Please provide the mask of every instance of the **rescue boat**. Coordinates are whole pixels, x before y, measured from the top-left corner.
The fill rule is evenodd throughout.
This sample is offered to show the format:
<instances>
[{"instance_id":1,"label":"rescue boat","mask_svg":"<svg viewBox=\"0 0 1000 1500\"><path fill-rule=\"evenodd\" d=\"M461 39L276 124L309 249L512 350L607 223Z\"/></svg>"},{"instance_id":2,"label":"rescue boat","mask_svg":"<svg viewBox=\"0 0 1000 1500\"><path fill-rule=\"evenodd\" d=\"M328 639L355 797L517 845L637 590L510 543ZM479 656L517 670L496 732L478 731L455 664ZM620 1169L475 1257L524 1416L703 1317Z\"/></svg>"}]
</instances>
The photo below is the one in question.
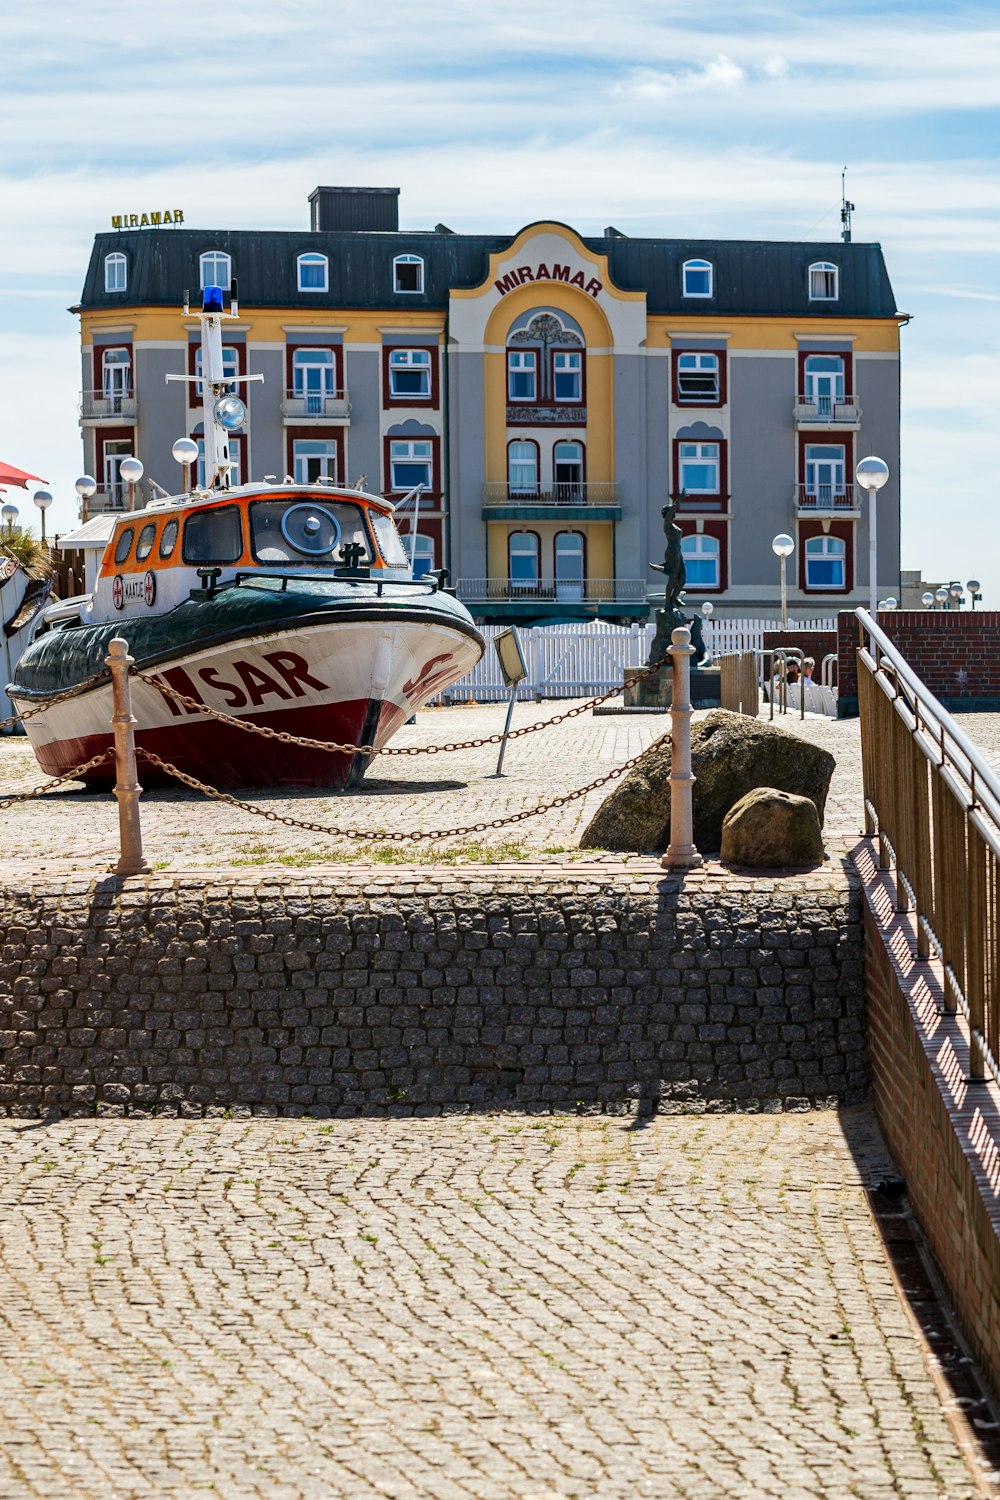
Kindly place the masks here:
<instances>
[{"instance_id":1,"label":"rescue boat","mask_svg":"<svg viewBox=\"0 0 1000 1500\"><path fill-rule=\"evenodd\" d=\"M7 690L24 722L41 769L62 776L111 747L111 687L103 672L111 639L123 637L134 660L131 692L136 744L212 786L310 785L338 790L358 783L377 752L421 706L473 669L485 646L467 609L447 589L445 572L415 578L393 515L394 503L366 490L329 483L267 482L230 486L229 431L241 426L247 412L222 364L222 319L237 315L235 300L227 314L220 289L207 287L201 316L207 484L108 518L109 535L92 590L44 609ZM96 783L115 779L111 758L82 777ZM295 738L281 741L247 731L241 724L266 726ZM357 747L346 754L293 742L296 738ZM180 439L174 453L188 467L197 450L190 440ZM140 762L140 775L147 785L157 778Z\"/></svg>"}]
</instances>

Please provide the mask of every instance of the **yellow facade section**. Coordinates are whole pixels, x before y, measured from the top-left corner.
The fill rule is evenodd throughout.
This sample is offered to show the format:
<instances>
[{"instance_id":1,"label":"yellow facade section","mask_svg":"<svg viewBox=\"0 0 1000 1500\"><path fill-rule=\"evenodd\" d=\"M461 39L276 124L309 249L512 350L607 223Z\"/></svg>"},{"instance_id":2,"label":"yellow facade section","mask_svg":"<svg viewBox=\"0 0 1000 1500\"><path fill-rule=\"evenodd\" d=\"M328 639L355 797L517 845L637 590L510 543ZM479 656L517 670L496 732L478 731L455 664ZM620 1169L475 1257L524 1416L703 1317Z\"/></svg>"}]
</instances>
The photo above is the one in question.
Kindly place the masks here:
<instances>
[{"instance_id":1,"label":"yellow facade section","mask_svg":"<svg viewBox=\"0 0 1000 1500\"><path fill-rule=\"evenodd\" d=\"M581 259L594 265L602 282L604 294L622 301L645 301L645 291L627 291L617 288L611 280L608 257L589 249L571 227L556 221L539 221L525 227L507 247L490 255L488 272L480 286L464 289L453 289L450 294L455 299L477 299L498 277L501 264L516 259L523 244L542 235L550 233L565 239ZM549 282L536 283L534 288L548 287Z\"/></svg>"},{"instance_id":2,"label":"yellow facade section","mask_svg":"<svg viewBox=\"0 0 1000 1500\"><path fill-rule=\"evenodd\" d=\"M384 339L383 330L391 330L390 335L407 330L443 335L444 321L440 312L386 309L360 312L334 308L310 310L301 308L269 309L242 309L231 327L246 335L248 342L281 343L286 341L288 327L297 330L315 327L318 333L327 328L342 331L344 343L378 344ZM194 314L185 315L182 309L130 307L117 311L105 309L81 312L81 333L84 344L92 342L95 333L128 327L134 342L187 342L189 331L195 327Z\"/></svg>"},{"instance_id":3,"label":"yellow facade section","mask_svg":"<svg viewBox=\"0 0 1000 1500\"><path fill-rule=\"evenodd\" d=\"M899 331L903 318L881 319L811 319L798 316L791 318L734 318L723 315L712 317L656 316L648 318L647 347L664 348L677 343L686 335L719 336L723 333L728 335L727 349L780 350L797 350L800 338L852 339L853 352L878 352L899 354Z\"/></svg>"},{"instance_id":4,"label":"yellow facade section","mask_svg":"<svg viewBox=\"0 0 1000 1500\"><path fill-rule=\"evenodd\" d=\"M487 523L487 572L490 579L507 579L509 575L508 537L513 532L530 531L539 536L541 581L552 581L554 574L554 540L557 532L572 531L582 533L585 539L585 578L590 579L613 579L615 575L614 564L614 522L601 522L532 520L519 522L508 521Z\"/></svg>"}]
</instances>

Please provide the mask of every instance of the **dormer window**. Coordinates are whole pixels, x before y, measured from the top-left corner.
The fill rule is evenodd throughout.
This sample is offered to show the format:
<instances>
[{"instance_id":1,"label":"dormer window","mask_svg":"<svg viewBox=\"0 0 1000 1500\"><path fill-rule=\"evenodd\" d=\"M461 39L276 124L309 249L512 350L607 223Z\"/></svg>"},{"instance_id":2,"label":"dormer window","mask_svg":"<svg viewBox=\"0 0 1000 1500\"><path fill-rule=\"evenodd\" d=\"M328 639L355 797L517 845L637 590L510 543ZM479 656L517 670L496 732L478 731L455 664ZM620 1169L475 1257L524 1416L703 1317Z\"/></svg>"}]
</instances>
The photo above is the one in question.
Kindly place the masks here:
<instances>
[{"instance_id":1,"label":"dormer window","mask_svg":"<svg viewBox=\"0 0 1000 1500\"><path fill-rule=\"evenodd\" d=\"M230 289L232 276L232 259L227 253L213 250L202 254L200 258L200 286L203 291L208 286L217 286L225 290Z\"/></svg>"},{"instance_id":2,"label":"dormer window","mask_svg":"<svg viewBox=\"0 0 1000 1500\"><path fill-rule=\"evenodd\" d=\"M830 301L837 300L839 295L839 271L837 265L824 261L812 263L809 268L809 301Z\"/></svg>"},{"instance_id":3,"label":"dormer window","mask_svg":"<svg viewBox=\"0 0 1000 1500\"><path fill-rule=\"evenodd\" d=\"M124 292L127 288L127 265L126 256L118 251L106 256L104 262L104 288L106 292Z\"/></svg>"},{"instance_id":4,"label":"dormer window","mask_svg":"<svg viewBox=\"0 0 1000 1500\"><path fill-rule=\"evenodd\" d=\"M421 257L410 254L395 257L393 263L394 291L398 293L422 293L424 289L424 262Z\"/></svg>"},{"instance_id":5,"label":"dormer window","mask_svg":"<svg viewBox=\"0 0 1000 1500\"><path fill-rule=\"evenodd\" d=\"M328 258L324 255L312 252L299 255L297 259L298 276L297 283L299 292L327 292L329 287Z\"/></svg>"},{"instance_id":6,"label":"dormer window","mask_svg":"<svg viewBox=\"0 0 1000 1500\"><path fill-rule=\"evenodd\" d=\"M713 296L713 265L704 259L692 259L684 262L682 269L682 288L684 297L709 298Z\"/></svg>"}]
</instances>

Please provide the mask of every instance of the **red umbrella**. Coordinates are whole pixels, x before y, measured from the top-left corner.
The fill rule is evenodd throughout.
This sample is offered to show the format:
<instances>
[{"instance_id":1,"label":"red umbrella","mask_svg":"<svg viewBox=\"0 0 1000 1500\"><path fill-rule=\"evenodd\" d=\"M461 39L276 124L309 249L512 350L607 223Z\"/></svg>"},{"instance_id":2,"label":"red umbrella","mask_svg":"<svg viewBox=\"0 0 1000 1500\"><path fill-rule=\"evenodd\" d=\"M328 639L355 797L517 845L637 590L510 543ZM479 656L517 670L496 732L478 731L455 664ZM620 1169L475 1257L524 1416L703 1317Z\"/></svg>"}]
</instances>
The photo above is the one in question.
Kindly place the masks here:
<instances>
[{"instance_id":1,"label":"red umbrella","mask_svg":"<svg viewBox=\"0 0 1000 1500\"><path fill-rule=\"evenodd\" d=\"M47 482L40 477L0 461L0 486L8 485L17 485L26 488L29 481Z\"/></svg>"}]
</instances>

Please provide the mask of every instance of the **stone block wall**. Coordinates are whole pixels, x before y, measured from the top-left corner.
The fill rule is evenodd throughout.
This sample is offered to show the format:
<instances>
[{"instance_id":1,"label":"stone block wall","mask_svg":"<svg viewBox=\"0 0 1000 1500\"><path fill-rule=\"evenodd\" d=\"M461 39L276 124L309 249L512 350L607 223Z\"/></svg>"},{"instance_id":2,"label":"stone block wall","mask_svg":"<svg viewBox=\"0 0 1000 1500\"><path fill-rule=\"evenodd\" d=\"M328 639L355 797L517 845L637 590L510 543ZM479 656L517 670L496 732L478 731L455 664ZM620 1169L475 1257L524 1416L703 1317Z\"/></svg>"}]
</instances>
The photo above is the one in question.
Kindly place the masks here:
<instances>
[{"instance_id":1,"label":"stone block wall","mask_svg":"<svg viewBox=\"0 0 1000 1500\"><path fill-rule=\"evenodd\" d=\"M716 866L679 880L647 860L611 869L600 864L457 870L340 868L321 875L154 876L146 879L25 883L0 895L0 1110L9 1114L251 1111L275 1114L435 1113L482 1108L647 1112L657 1109L795 1108L863 1098L868 1084L859 893L838 863L813 874L769 879L733 877Z\"/></svg>"}]
</instances>

